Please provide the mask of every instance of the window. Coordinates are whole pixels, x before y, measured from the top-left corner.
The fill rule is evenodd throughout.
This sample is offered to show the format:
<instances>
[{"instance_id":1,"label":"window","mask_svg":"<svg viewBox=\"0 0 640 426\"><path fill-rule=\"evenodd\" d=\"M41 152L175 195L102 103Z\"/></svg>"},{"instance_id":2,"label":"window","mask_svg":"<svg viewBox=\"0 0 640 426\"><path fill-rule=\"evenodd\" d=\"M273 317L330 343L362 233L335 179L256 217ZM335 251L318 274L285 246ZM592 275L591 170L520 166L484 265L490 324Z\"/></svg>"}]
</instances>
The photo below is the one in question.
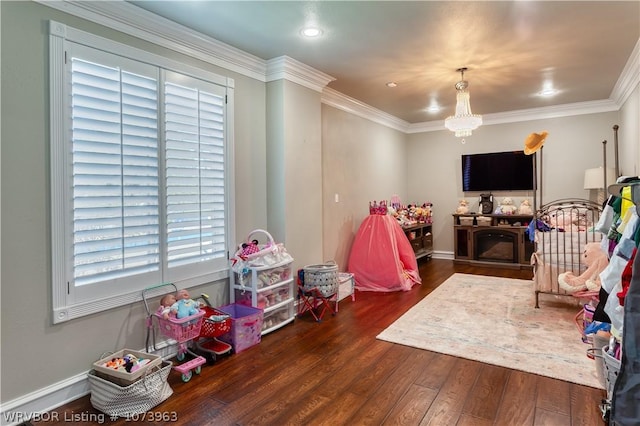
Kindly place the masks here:
<instances>
[{"instance_id":1,"label":"window","mask_svg":"<svg viewBox=\"0 0 640 426\"><path fill-rule=\"evenodd\" d=\"M233 93L232 81L52 22L50 39L51 97L52 262L54 322L59 322L140 300L142 289L166 282L172 282L181 287L203 284L228 277L229 218L232 214L230 176L231 140Z\"/></svg>"}]
</instances>

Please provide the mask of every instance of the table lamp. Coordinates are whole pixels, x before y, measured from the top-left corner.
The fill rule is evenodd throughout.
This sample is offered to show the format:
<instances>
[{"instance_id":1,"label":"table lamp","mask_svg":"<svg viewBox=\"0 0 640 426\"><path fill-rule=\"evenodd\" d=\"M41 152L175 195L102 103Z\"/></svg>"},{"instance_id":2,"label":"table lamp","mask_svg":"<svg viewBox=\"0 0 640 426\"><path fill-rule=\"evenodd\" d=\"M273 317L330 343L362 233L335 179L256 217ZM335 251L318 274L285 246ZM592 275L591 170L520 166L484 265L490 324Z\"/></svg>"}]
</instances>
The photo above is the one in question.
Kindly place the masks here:
<instances>
[{"instance_id":1,"label":"table lamp","mask_svg":"<svg viewBox=\"0 0 640 426\"><path fill-rule=\"evenodd\" d=\"M595 200L598 204L603 204L605 200L605 187L616 182L615 172L613 168L607 168L606 182L605 183L604 168L601 167L586 169L584 179L584 189L590 190L590 195L589 199L592 200L594 191L596 195Z\"/></svg>"}]
</instances>

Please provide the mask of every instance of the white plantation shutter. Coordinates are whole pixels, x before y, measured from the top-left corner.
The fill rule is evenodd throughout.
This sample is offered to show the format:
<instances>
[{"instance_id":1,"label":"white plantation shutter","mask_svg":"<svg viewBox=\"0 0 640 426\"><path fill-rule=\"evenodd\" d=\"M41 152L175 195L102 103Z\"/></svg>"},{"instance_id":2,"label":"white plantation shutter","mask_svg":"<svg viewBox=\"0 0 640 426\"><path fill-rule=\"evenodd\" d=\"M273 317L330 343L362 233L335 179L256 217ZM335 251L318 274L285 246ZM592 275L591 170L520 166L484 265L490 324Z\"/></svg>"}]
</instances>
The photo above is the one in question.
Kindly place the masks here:
<instances>
[{"instance_id":1,"label":"white plantation shutter","mask_svg":"<svg viewBox=\"0 0 640 426\"><path fill-rule=\"evenodd\" d=\"M63 26L51 25L50 48L51 101L51 174L53 322L60 322L141 300L142 289L171 281L181 288L214 282L228 277L228 234L233 203L229 201L232 156L230 124L232 120L233 81L180 63Z\"/></svg>"},{"instance_id":2,"label":"white plantation shutter","mask_svg":"<svg viewBox=\"0 0 640 426\"><path fill-rule=\"evenodd\" d=\"M212 93L199 89L204 83L193 80L186 83L182 77L179 84L165 82L165 90L166 190L167 255L169 268L191 262L226 257L225 224L224 110L224 93ZM221 92L214 85L210 85L209 90ZM167 81L174 77L174 73L167 73Z\"/></svg>"},{"instance_id":3,"label":"white plantation shutter","mask_svg":"<svg viewBox=\"0 0 640 426\"><path fill-rule=\"evenodd\" d=\"M159 270L158 149L157 83L155 79L130 73L121 69L101 65L72 57L71 65L73 196L73 237L75 286L89 284L139 273Z\"/></svg>"},{"instance_id":4,"label":"white plantation shutter","mask_svg":"<svg viewBox=\"0 0 640 426\"><path fill-rule=\"evenodd\" d=\"M172 72L166 71L164 75L165 154L166 226L167 279L172 280L183 278L204 262L215 264L226 264L227 258L225 187L225 136L224 132L225 114L225 89L219 86Z\"/></svg>"}]
</instances>

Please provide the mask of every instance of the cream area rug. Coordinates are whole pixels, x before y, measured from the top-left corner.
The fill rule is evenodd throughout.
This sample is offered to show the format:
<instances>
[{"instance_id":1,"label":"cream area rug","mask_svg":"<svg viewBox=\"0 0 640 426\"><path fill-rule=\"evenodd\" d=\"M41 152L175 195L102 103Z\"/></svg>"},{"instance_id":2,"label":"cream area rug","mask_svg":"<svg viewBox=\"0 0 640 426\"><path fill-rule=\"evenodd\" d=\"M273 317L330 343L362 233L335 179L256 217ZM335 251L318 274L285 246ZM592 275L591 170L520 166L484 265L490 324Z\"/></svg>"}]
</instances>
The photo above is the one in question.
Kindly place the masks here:
<instances>
[{"instance_id":1,"label":"cream area rug","mask_svg":"<svg viewBox=\"0 0 640 426\"><path fill-rule=\"evenodd\" d=\"M377 336L378 339L532 373L592 387L602 389L597 377L595 361L586 356L586 351L590 346L583 342L573 319L580 308L565 301L546 300L539 309L534 308L532 281L463 274L454 274L447 280Z\"/></svg>"}]
</instances>

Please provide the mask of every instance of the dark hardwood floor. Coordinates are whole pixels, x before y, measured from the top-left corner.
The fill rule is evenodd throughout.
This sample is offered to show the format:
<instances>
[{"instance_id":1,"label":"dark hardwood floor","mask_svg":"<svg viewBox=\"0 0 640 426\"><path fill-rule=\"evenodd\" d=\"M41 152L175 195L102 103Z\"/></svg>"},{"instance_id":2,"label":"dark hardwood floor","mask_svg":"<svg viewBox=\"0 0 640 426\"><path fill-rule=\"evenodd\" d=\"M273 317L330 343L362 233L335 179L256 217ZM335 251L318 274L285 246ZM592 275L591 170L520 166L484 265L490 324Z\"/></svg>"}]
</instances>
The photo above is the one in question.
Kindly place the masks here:
<instances>
[{"instance_id":1,"label":"dark hardwood floor","mask_svg":"<svg viewBox=\"0 0 640 426\"><path fill-rule=\"evenodd\" d=\"M203 367L201 374L184 384L177 372L172 371L168 379L175 393L138 424L235 425L436 425L440 426L527 425L603 425L598 405L604 396L604 391L492 365L376 340L378 334L455 272L529 279L532 271L457 265L450 260L422 260L419 266L423 283L410 291L385 294L358 291L355 302L344 299L336 316L327 316L318 324L308 313L281 329L262 338L261 344ZM54 410L60 424L74 415L97 413L87 396ZM103 423L119 425L130 423L123 419L113 422L106 415ZM164 414L169 421L155 421ZM73 421L77 424L97 424L93 422ZM45 421L33 424L57 424Z\"/></svg>"}]
</instances>

